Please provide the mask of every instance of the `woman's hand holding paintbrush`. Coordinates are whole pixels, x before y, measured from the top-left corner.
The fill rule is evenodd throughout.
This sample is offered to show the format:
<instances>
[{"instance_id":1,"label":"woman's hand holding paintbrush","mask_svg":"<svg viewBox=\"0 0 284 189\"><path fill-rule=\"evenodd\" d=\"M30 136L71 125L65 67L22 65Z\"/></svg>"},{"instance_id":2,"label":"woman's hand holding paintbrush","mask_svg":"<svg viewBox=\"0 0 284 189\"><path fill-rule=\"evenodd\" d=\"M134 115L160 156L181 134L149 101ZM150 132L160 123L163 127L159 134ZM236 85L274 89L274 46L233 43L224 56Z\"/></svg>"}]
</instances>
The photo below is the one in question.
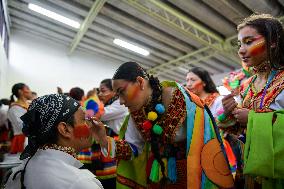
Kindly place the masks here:
<instances>
[{"instance_id":1,"label":"woman's hand holding paintbrush","mask_svg":"<svg viewBox=\"0 0 284 189\"><path fill-rule=\"evenodd\" d=\"M94 138L101 146L101 147L106 148L108 147L108 143L106 131L105 126L98 118L94 117L89 117L91 118L87 118L87 122L90 127L92 134Z\"/></svg>"}]
</instances>

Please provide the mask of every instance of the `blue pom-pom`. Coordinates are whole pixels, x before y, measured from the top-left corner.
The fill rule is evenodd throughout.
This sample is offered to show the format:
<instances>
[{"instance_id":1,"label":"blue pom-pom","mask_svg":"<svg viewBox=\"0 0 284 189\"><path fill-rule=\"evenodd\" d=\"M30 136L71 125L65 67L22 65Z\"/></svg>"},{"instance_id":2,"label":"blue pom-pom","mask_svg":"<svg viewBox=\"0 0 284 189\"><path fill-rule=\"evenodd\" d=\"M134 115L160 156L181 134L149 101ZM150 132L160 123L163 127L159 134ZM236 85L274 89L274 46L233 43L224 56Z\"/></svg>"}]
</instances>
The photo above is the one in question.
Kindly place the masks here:
<instances>
[{"instance_id":1,"label":"blue pom-pom","mask_svg":"<svg viewBox=\"0 0 284 189\"><path fill-rule=\"evenodd\" d=\"M165 112L165 108L164 105L160 104L158 104L155 106L155 110L156 110L158 114L163 114Z\"/></svg>"}]
</instances>

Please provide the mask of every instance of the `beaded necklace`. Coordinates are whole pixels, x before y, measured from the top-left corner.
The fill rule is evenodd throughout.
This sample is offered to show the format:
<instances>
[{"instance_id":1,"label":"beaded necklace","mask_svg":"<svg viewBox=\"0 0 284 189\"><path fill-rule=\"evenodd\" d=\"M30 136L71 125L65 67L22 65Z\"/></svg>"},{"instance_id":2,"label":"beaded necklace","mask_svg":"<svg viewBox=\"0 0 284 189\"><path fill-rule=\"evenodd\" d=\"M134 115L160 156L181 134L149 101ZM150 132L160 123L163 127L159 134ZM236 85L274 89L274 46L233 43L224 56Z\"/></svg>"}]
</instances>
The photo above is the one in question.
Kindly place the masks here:
<instances>
[{"instance_id":1,"label":"beaded necklace","mask_svg":"<svg viewBox=\"0 0 284 189\"><path fill-rule=\"evenodd\" d=\"M69 154L70 155L72 155L75 159L76 157L76 152L74 148L70 147L61 146L56 144L48 144L44 145L41 149L45 150L50 149L58 150Z\"/></svg>"},{"instance_id":2,"label":"beaded necklace","mask_svg":"<svg viewBox=\"0 0 284 189\"><path fill-rule=\"evenodd\" d=\"M267 90L273 79L277 73L277 71L276 70L272 70L270 75L269 76L265 86L264 89L263 89L259 91L256 90L253 84L257 77L258 76L254 76L254 77L249 85L250 89L251 88L253 95L253 96L257 96L259 93L260 92L263 90L261 98L260 107L258 108L262 109L263 105L264 98L266 94Z\"/></svg>"}]
</instances>

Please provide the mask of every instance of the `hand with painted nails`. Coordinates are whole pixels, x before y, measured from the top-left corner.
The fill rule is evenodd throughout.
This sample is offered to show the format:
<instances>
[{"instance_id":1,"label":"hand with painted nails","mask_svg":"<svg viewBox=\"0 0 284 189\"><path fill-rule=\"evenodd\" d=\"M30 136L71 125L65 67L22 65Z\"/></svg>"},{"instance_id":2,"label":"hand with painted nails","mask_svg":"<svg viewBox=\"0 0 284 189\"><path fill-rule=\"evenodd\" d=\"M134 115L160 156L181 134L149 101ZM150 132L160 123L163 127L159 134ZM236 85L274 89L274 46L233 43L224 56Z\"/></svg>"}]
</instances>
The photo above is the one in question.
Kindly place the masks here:
<instances>
[{"instance_id":1,"label":"hand with painted nails","mask_svg":"<svg viewBox=\"0 0 284 189\"><path fill-rule=\"evenodd\" d=\"M236 108L232 113L236 119L238 123L240 123L241 126L247 126L248 118L248 114L250 110L245 108Z\"/></svg>"},{"instance_id":2,"label":"hand with painted nails","mask_svg":"<svg viewBox=\"0 0 284 189\"><path fill-rule=\"evenodd\" d=\"M225 115L229 115L232 114L233 110L237 107L238 104L234 98L234 94L230 94L226 96L222 99L223 109L224 107L224 113Z\"/></svg>"},{"instance_id":3,"label":"hand with painted nails","mask_svg":"<svg viewBox=\"0 0 284 189\"><path fill-rule=\"evenodd\" d=\"M100 144L103 148L107 148L108 143L107 140L107 136L105 126L99 119L95 117L90 117L92 118L88 118L88 125L90 126L92 134L95 140L100 143Z\"/></svg>"}]
</instances>

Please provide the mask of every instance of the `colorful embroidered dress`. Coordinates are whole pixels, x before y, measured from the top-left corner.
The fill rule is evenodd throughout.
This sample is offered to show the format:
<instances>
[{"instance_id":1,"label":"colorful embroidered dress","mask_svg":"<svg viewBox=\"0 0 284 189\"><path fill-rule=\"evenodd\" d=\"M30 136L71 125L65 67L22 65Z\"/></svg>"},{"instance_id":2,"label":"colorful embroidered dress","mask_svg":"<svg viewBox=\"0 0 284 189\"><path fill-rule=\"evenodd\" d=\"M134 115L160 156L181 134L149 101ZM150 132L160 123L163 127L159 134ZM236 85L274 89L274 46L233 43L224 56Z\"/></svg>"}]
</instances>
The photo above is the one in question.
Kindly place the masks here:
<instances>
[{"instance_id":1,"label":"colorful embroidered dress","mask_svg":"<svg viewBox=\"0 0 284 189\"><path fill-rule=\"evenodd\" d=\"M168 181L161 187L166 188L189 188L196 189L227 188L233 187L233 180L224 150L220 137L214 122L200 100L197 96L188 91L180 85L174 82L163 82L161 86L174 88L171 102L162 118L158 120L158 124L162 126L163 130L160 141L160 153L166 168L166 177L172 178L171 182ZM143 109L133 113L127 117L122 127L119 140L115 142L110 138L108 154L114 154L118 160L117 177L117 189L142 188L156 188L160 187L161 182L154 182L148 178L152 176L152 170L154 166L154 160L153 155L150 149L151 131L144 130L142 125L146 118L146 111ZM167 153L168 146L176 151L176 154ZM158 181L162 178L161 167L158 168Z\"/></svg>"},{"instance_id":2,"label":"colorful embroidered dress","mask_svg":"<svg viewBox=\"0 0 284 189\"><path fill-rule=\"evenodd\" d=\"M245 145L245 155L244 160L245 162L244 173L247 174L246 179L246 184L245 188L249 189L264 188L266 189L271 188L283 188L284 184L284 159L283 150L284 152L283 128L278 128L284 126L283 112L277 114L276 110L284 109L284 79L283 81L284 71L276 71L275 75L267 85L267 86L257 93L253 90L252 85L256 75L247 80L241 88L241 96L243 100L242 107L254 110L249 113L246 137L247 141ZM262 160L267 163L266 165L262 164L259 160ZM269 166L272 162L273 166ZM255 157L259 157L256 160Z\"/></svg>"}]
</instances>

